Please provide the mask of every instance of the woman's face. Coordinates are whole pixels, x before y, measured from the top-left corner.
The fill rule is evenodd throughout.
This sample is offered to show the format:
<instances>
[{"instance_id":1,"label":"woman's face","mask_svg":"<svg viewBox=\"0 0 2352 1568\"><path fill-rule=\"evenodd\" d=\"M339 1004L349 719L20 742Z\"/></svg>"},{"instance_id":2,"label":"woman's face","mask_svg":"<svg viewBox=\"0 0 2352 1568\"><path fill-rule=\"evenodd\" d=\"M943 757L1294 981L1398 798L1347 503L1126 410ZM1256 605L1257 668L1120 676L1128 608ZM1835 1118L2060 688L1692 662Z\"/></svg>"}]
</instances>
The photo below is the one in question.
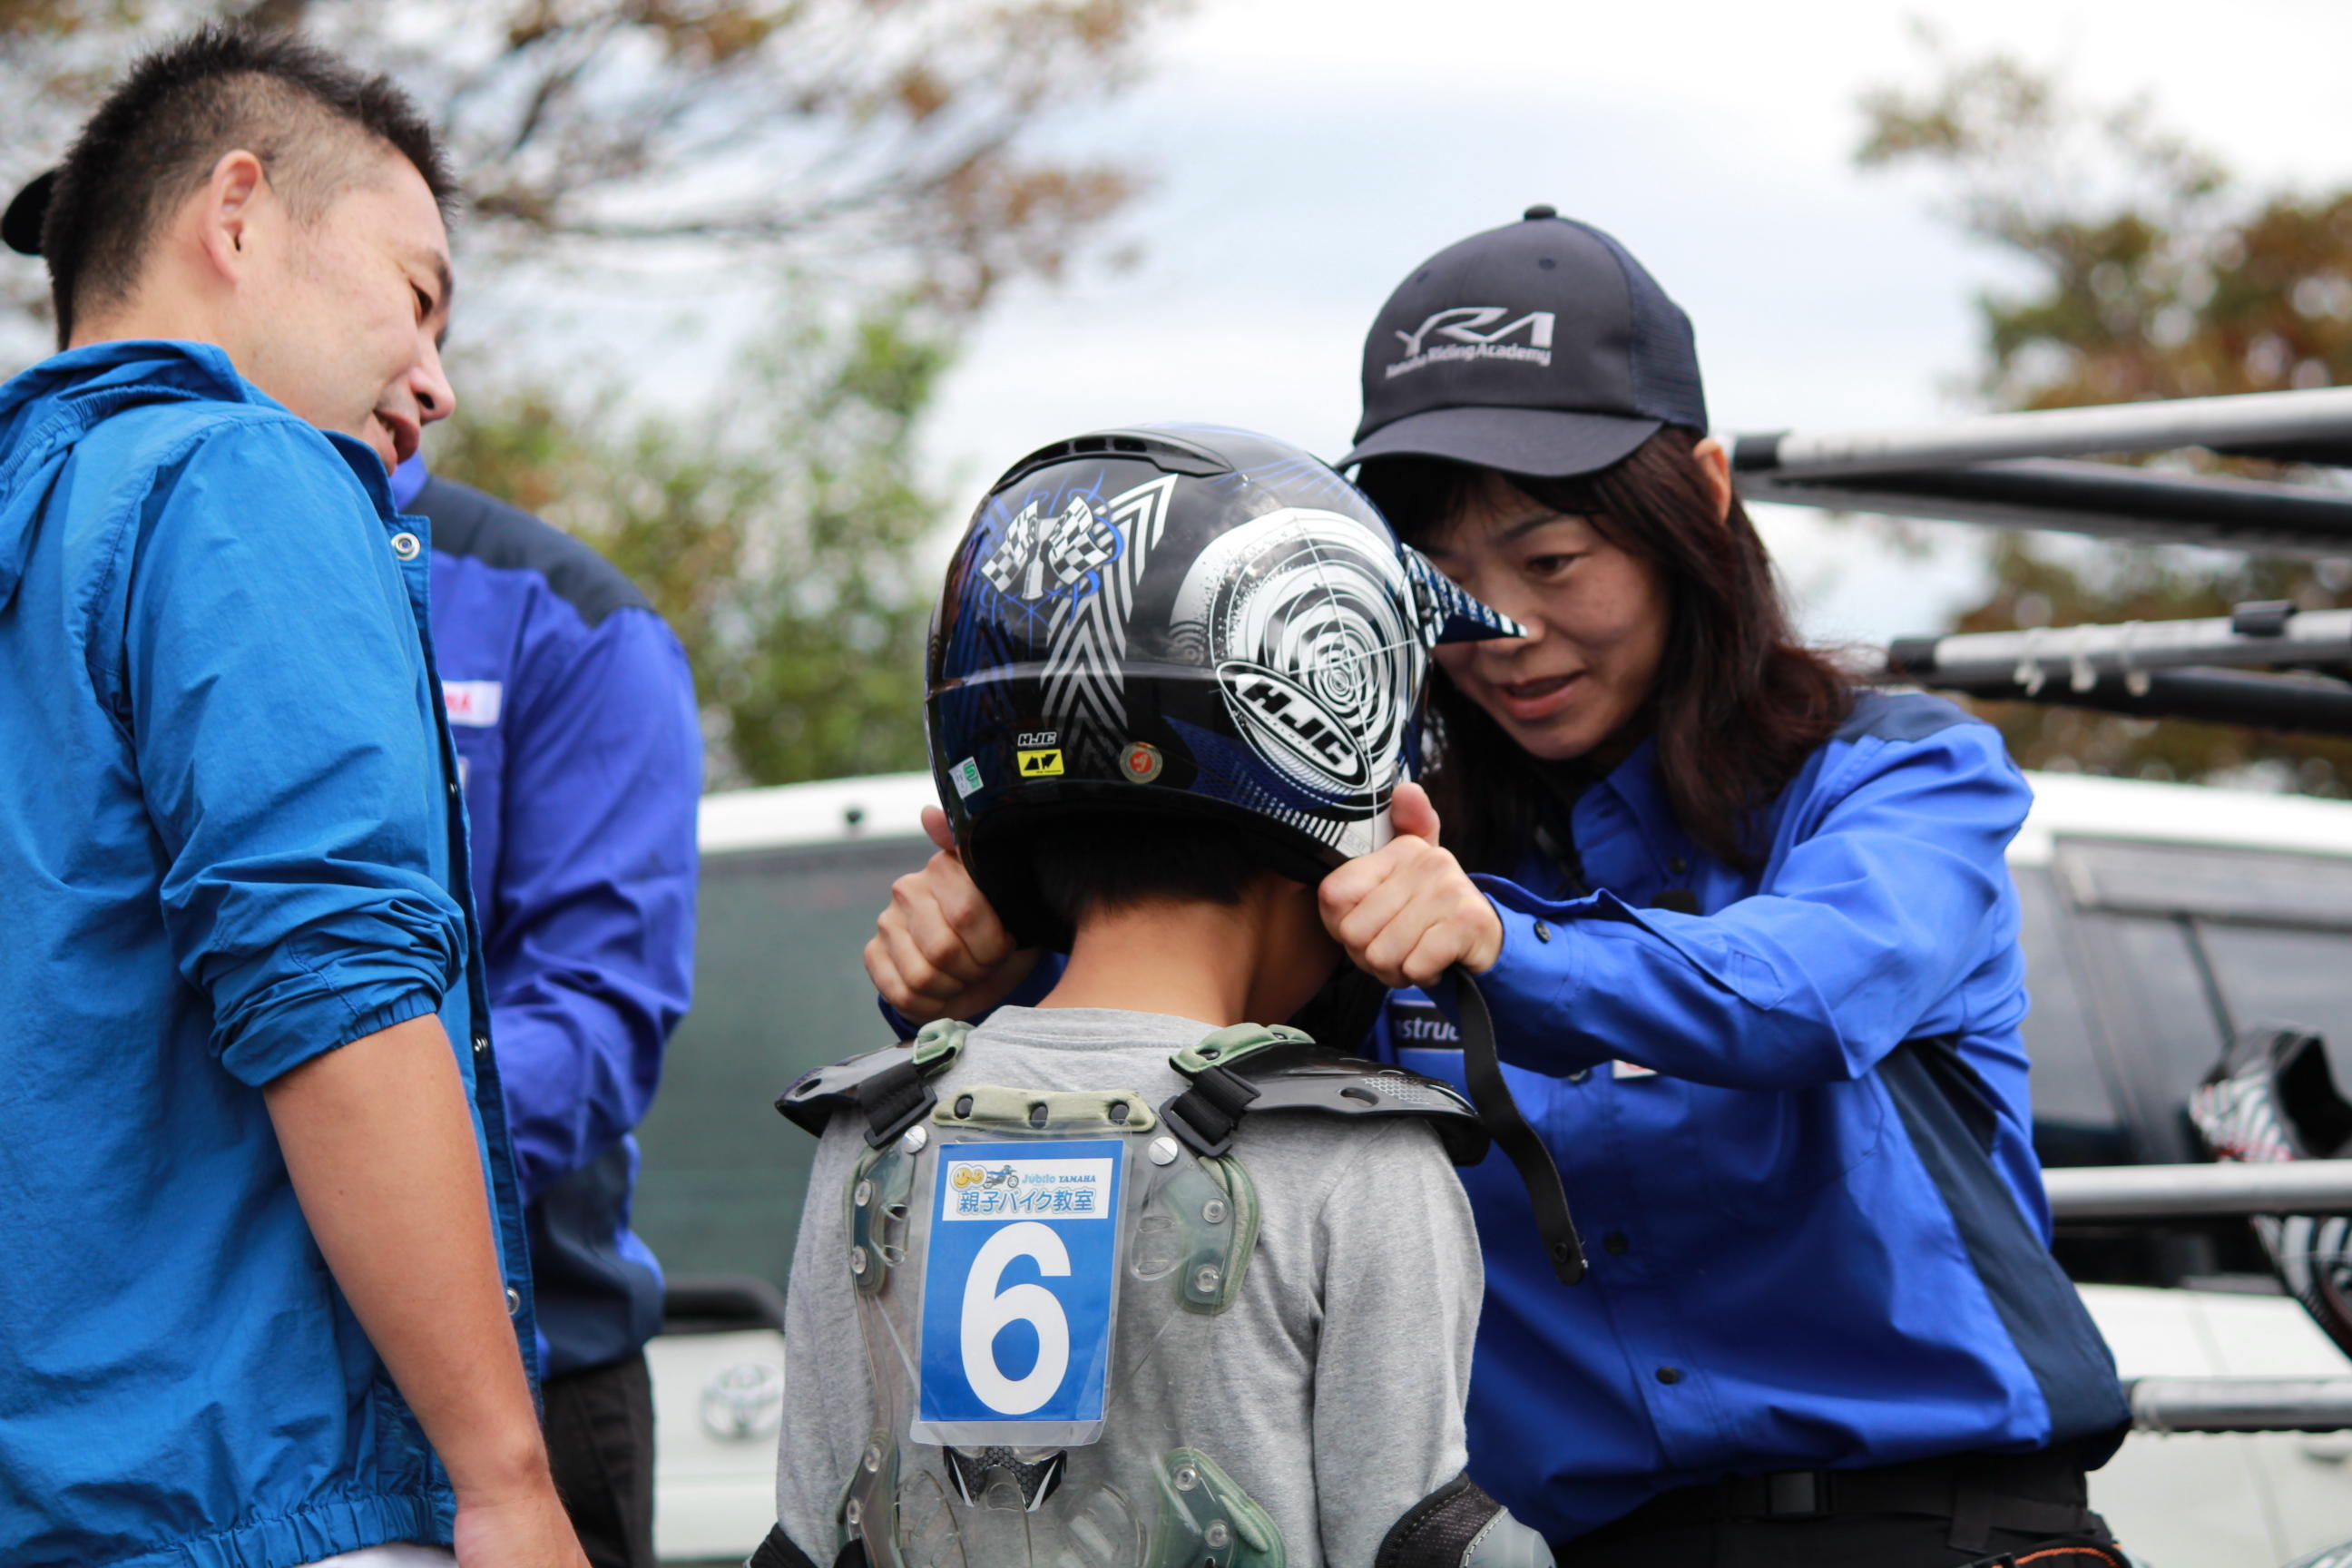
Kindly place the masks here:
<instances>
[{"instance_id":1,"label":"woman's face","mask_svg":"<svg viewBox=\"0 0 2352 1568\"><path fill-rule=\"evenodd\" d=\"M1475 596L1522 624L1525 637L1440 646L1433 656L1455 686L1486 710L1522 749L1543 761L1583 758L1621 733L1652 693L1665 647L1670 613L1660 575L1652 565L1612 542L1588 519L1555 511L1489 472L1463 508L1436 531L1425 552L1446 574Z\"/></svg>"}]
</instances>

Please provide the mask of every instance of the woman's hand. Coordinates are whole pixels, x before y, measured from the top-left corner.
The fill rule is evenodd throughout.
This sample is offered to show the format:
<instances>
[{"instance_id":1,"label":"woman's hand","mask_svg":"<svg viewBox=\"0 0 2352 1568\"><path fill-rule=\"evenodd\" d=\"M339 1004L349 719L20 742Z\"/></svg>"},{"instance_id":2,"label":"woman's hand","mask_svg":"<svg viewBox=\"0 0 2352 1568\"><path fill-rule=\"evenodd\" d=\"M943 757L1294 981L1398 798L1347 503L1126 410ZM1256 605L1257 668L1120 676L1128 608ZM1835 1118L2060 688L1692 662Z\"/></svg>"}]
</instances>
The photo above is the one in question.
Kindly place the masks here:
<instances>
[{"instance_id":1,"label":"woman's hand","mask_svg":"<svg viewBox=\"0 0 2352 1568\"><path fill-rule=\"evenodd\" d=\"M946 814L936 806L923 808L924 831L940 849L920 871L900 877L893 883L891 902L878 919L877 932L864 949L864 964L878 994L907 1020L919 1026L941 1017L969 1017L996 1005L1027 976L1039 956L1036 949L1019 949L961 862Z\"/></svg>"},{"instance_id":2,"label":"woman's hand","mask_svg":"<svg viewBox=\"0 0 2352 1568\"><path fill-rule=\"evenodd\" d=\"M1356 964L1391 987L1430 984L1457 962L1475 973L1493 967L1502 946L1503 927L1491 901L1471 880L1454 856L1439 847L1440 823L1424 789L1409 783L1398 785L1391 808L1396 836L1389 844L1329 873L1319 887L1319 903L1326 927Z\"/></svg>"}]
</instances>

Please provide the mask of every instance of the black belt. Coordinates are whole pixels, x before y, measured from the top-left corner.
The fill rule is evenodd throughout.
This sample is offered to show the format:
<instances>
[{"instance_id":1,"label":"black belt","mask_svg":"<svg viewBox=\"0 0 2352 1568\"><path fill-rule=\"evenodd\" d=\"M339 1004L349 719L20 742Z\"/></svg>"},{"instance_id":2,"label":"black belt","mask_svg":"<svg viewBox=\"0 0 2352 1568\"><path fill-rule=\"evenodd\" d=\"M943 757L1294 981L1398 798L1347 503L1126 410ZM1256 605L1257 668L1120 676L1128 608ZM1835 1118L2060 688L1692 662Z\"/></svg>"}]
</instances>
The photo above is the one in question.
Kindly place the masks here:
<instances>
[{"instance_id":1,"label":"black belt","mask_svg":"<svg viewBox=\"0 0 2352 1568\"><path fill-rule=\"evenodd\" d=\"M2081 1457L2070 1445L2022 1454L1972 1453L1895 1466L1851 1469L1795 1470L1732 1479L1658 1494L1632 1512L1578 1541L1578 1546L1617 1541L1668 1529L1719 1521L1792 1521L1875 1515L1910 1515L1953 1520L1955 1546L1980 1551L1995 1529L2051 1536L2104 1531L2097 1516L2089 1510Z\"/></svg>"}]
</instances>

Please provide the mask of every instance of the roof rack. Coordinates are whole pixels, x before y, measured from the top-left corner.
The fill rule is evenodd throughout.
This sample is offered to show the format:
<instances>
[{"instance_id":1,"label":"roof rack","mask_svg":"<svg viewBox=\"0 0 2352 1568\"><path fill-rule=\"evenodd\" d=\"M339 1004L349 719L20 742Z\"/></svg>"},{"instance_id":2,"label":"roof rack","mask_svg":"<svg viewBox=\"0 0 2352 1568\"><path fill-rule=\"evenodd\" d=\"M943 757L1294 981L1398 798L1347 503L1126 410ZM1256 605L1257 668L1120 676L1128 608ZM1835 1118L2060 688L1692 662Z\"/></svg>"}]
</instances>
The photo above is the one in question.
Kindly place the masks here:
<instances>
[{"instance_id":1,"label":"roof rack","mask_svg":"<svg viewBox=\"0 0 2352 1568\"><path fill-rule=\"evenodd\" d=\"M2331 388L1982 416L1926 426L1739 434L1730 439L1735 484L1751 500L2118 537L2312 555L2352 555L2352 491L2324 486L2157 472L2078 459L2090 456L2146 454L2191 447L2286 462L2352 467L2352 388Z\"/></svg>"},{"instance_id":2,"label":"roof rack","mask_svg":"<svg viewBox=\"0 0 2352 1568\"><path fill-rule=\"evenodd\" d=\"M1751 500L2310 556L2352 556L2352 487L2153 471L2082 458L2196 448L2295 463L2352 468L2352 386L2001 414L1917 426L1759 433L1730 437L1735 484ZM2175 717L2315 733L2352 735L2352 611L2297 612L2285 602L2242 605L2227 618L1899 638L1887 651L1885 675L1981 698L2075 706L2147 718ZM2289 674L2244 673L2245 666Z\"/></svg>"},{"instance_id":3,"label":"roof rack","mask_svg":"<svg viewBox=\"0 0 2352 1568\"><path fill-rule=\"evenodd\" d=\"M2082 707L2140 717L2174 717L2313 733L2352 735L2352 684L2336 676L2352 668L2352 610L2300 612L2288 601L2239 605L2229 617L1898 638L1886 651L1885 676L1988 699ZM2244 665L2293 671L2286 674L2246 674Z\"/></svg>"}]
</instances>

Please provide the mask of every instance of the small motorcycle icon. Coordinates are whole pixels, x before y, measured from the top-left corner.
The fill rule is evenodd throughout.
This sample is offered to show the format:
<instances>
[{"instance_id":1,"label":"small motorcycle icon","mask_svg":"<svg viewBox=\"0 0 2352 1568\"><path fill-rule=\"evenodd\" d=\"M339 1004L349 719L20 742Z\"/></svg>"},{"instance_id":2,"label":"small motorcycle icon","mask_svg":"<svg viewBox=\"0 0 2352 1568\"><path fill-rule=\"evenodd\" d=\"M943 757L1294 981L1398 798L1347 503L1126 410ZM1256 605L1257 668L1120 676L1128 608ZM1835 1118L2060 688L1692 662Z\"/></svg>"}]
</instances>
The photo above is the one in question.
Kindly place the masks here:
<instances>
[{"instance_id":1,"label":"small motorcycle icon","mask_svg":"<svg viewBox=\"0 0 2352 1568\"><path fill-rule=\"evenodd\" d=\"M1021 1184L1021 1176L1009 1163L995 1171L984 1173L980 1184L984 1188L1003 1188L1007 1190L1016 1189Z\"/></svg>"}]
</instances>

